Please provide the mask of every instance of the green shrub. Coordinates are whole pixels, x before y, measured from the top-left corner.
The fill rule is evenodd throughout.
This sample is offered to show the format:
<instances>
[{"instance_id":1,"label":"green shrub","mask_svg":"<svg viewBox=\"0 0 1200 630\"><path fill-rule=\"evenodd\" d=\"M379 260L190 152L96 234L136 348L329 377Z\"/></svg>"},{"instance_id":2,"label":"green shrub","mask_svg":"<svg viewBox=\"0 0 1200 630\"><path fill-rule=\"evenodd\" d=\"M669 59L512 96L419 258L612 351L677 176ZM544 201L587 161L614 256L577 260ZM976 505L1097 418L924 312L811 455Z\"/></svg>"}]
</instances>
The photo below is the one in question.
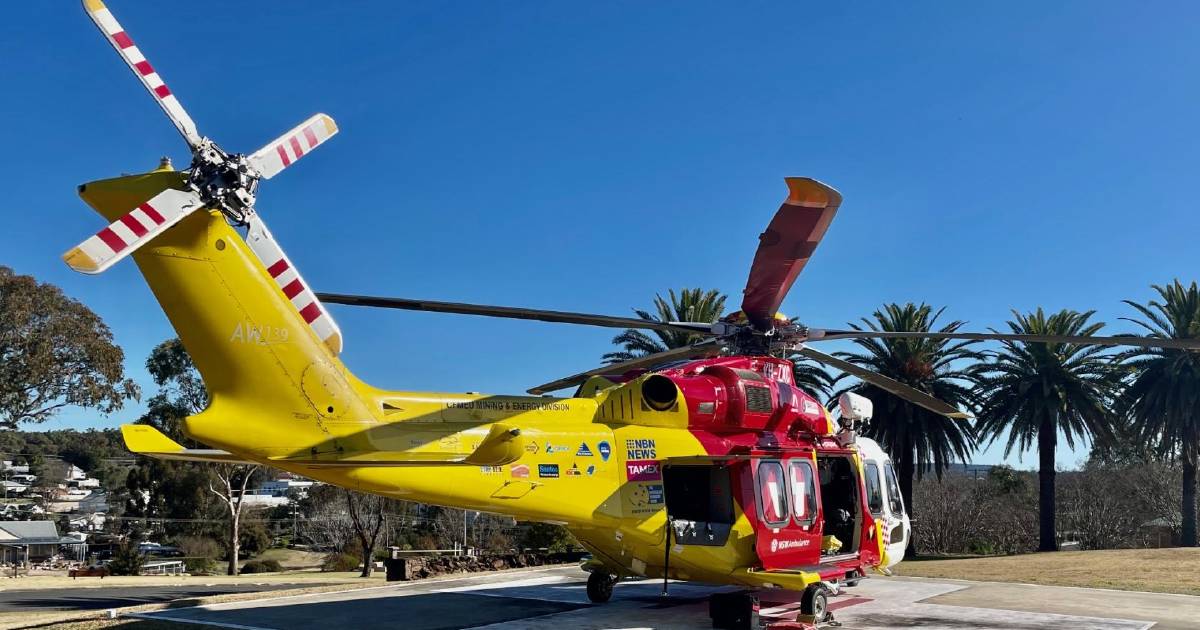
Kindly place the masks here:
<instances>
[{"instance_id":1,"label":"green shrub","mask_svg":"<svg viewBox=\"0 0 1200 630\"><path fill-rule=\"evenodd\" d=\"M356 570L361 562L359 558L351 554L335 552L327 555L322 565L321 570L327 572L343 572Z\"/></svg>"},{"instance_id":2,"label":"green shrub","mask_svg":"<svg viewBox=\"0 0 1200 630\"><path fill-rule=\"evenodd\" d=\"M246 574L259 573L279 572L284 570L278 561L270 559L264 560L254 560L246 562L241 569L241 573Z\"/></svg>"},{"instance_id":3,"label":"green shrub","mask_svg":"<svg viewBox=\"0 0 1200 630\"><path fill-rule=\"evenodd\" d=\"M117 549L107 567L111 575L115 575L134 576L139 574L145 558L139 552L137 542L131 540L124 543Z\"/></svg>"}]
</instances>

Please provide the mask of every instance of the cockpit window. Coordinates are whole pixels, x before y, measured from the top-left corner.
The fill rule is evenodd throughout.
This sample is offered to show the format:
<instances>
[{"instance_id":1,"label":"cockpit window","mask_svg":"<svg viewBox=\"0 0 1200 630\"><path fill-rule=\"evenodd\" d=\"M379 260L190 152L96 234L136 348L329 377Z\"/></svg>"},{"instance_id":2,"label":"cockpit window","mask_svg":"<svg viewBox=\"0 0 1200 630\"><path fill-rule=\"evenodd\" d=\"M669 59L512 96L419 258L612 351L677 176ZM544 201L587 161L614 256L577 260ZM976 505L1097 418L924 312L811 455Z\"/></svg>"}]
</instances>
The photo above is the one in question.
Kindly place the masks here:
<instances>
[{"instance_id":1,"label":"cockpit window","mask_svg":"<svg viewBox=\"0 0 1200 630\"><path fill-rule=\"evenodd\" d=\"M891 513L896 516L902 516L905 514L903 501L894 468L891 462L885 464L885 473L889 506Z\"/></svg>"},{"instance_id":2,"label":"cockpit window","mask_svg":"<svg viewBox=\"0 0 1200 630\"><path fill-rule=\"evenodd\" d=\"M880 475L880 470L878 464L874 462L867 462L865 466L866 474L865 484L867 493L867 502L869 510L872 515L878 516L882 514L884 506L884 500Z\"/></svg>"}]
</instances>

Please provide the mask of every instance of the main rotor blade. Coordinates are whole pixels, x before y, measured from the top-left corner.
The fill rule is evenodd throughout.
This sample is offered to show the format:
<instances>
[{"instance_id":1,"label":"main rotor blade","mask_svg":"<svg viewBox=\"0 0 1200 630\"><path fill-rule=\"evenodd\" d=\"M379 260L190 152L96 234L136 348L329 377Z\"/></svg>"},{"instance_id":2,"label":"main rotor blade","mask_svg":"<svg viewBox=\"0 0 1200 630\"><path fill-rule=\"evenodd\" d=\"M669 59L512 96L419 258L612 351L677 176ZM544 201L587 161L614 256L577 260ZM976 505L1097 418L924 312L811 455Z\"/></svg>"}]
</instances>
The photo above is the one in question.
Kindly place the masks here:
<instances>
[{"instance_id":1,"label":"main rotor blade","mask_svg":"<svg viewBox=\"0 0 1200 630\"><path fill-rule=\"evenodd\" d=\"M955 419L967 419L970 415L947 403L912 387L878 373L825 353L806 347L801 347L798 351L801 355L848 373L866 382L906 400L936 413Z\"/></svg>"},{"instance_id":2,"label":"main rotor blade","mask_svg":"<svg viewBox=\"0 0 1200 630\"><path fill-rule=\"evenodd\" d=\"M101 273L183 219L203 206L201 199L194 192L166 189L127 213L62 256L63 260L75 271L90 274Z\"/></svg>"},{"instance_id":3,"label":"main rotor blade","mask_svg":"<svg viewBox=\"0 0 1200 630\"><path fill-rule=\"evenodd\" d=\"M248 161L263 179L269 179L338 133L338 127L330 116L318 113L303 122L249 156Z\"/></svg>"},{"instance_id":4,"label":"main rotor blade","mask_svg":"<svg viewBox=\"0 0 1200 630\"><path fill-rule=\"evenodd\" d=\"M192 119L159 75L101 0L83 0L84 8L101 32L138 78L146 89L155 99L191 147L195 148L202 139Z\"/></svg>"},{"instance_id":5,"label":"main rotor blade","mask_svg":"<svg viewBox=\"0 0 1200 630\"><path fill-rule=\"evenodd\" d=\"M1200 339L1172 339L1134 336L1081 336L997 333L959 333L903 331L876 331L826 330L810 329L806 342L864 338L914 338L1011 341L1030 343L1063 343L1108 346L1125 346L1195 350L1200 350Z\"/></svg>"},{"instance_id":6,"label":"main rotor blade","mask_svg":"<svg viewBox=\"0 0 1200 630\"><path fill-rule=\"evenodd\" d=\"M753 326L762 331L770 330L774 325L775 315L791 287L820 242L841 203L842 197L836 190L818 181L807 178L786 178L789 194L760 238L760 242L748 277L741 309Z\"/></svg>"},{"instance_id":7,"label":"main rotor blade","mask_svg":"<svg viewBox=\"0 0 1200 630\"><path fill-rule=\"evenodd\" d=\"M462 314L563 323L568 323L617 328L632 328L707 334L711 332L712 324L697 322L665 322L582 313L500 306L445 302L399 298L327 293L317 293L317 298L326 303L420 311Z\"/></svg>"},{"instance_id":8,"label":"main rotor blade","mask_svg":"<svg viewBox=\"0 0 1200 630\"><path fill-rule=\"evenodd\" d=\"M662 352L599 368L567 377L529 389L528 393L538 395L581 384L591 377L599 375L619 375L635 369L649 368L669 362L716 355L720 352L720 345L715 339L709 339L691 345Z\"/></svg>"}]
</instances>

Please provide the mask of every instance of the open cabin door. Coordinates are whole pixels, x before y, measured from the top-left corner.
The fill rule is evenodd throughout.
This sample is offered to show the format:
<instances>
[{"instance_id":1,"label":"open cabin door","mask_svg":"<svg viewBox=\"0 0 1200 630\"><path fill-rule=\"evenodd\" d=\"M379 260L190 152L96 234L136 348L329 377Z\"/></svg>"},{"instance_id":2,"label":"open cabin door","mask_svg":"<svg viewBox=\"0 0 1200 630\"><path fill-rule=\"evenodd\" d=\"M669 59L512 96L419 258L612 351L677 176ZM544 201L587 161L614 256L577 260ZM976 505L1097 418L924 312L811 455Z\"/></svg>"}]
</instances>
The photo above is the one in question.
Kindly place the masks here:
<instances>
[{"instance_id":1,"label":"open cabin door","mask_svg":"<svg viewBox=\"0 0 1200 630\"><path fill-rule=\"evenodd\" d=\"M822 533L821 504L818 488L817 472L811 452L790 454L780 457L753 457L750 461L753 493L752 498L755 514L756 552L765 569L784 569L817 565L820 561Z\"/></svg>"}]
</instances>

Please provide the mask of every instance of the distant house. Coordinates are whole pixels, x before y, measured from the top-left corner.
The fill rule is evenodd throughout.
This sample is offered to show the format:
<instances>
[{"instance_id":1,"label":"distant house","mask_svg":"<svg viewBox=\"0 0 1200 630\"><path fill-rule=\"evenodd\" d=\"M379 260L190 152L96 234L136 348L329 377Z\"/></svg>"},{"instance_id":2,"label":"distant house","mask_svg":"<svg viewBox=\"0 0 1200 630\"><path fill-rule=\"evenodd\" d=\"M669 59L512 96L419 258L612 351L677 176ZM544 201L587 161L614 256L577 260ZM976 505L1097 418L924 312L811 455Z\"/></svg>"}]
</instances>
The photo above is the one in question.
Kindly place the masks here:
<instances>
[{"instance_id":1,"label":"distant house","mask_svg":"<svg viewBox=\"0 0 1200 630\"><path fill-rule=\"evenodd\" d=\"M11 473L15 473L28 474L30 471L28 465L14 465L11 460L5 460L0 463L0 471L7 471Z\"/></svg>"},{"instance_id":2,"label":"distant house","mask_svg":"<svg viewBox=\"0 0 1200 630\"><path fill-rule=\"evenodd\" d=\"M58 554L60 545L76 545L82 543L79 539L60 536L53 521L13 521L11 522L0 522L0 562L8 563L38 562Z\"/></svg>"}]
</instances>

